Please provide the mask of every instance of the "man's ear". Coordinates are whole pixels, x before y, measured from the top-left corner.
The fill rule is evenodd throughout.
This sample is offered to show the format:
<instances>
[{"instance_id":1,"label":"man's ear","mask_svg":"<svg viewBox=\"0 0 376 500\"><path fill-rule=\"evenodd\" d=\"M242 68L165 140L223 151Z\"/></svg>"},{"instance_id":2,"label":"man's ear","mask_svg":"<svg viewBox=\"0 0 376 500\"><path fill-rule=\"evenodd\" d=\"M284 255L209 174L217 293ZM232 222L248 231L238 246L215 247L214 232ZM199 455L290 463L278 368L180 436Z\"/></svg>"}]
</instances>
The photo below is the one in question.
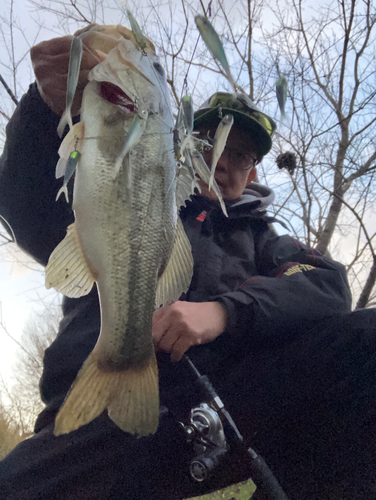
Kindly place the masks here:
<instances>
[{"instance_id":1,"label":"man's ear","mask_svg":"<svg viewBox=\"0 0 376 500\"><path fill-rule=\"evenodd\" d=\"M257 174L257 170L254 166L250 171L248 175L247 181L247 185L251 183L255 178Z\"/></svg>"}]
</instances>

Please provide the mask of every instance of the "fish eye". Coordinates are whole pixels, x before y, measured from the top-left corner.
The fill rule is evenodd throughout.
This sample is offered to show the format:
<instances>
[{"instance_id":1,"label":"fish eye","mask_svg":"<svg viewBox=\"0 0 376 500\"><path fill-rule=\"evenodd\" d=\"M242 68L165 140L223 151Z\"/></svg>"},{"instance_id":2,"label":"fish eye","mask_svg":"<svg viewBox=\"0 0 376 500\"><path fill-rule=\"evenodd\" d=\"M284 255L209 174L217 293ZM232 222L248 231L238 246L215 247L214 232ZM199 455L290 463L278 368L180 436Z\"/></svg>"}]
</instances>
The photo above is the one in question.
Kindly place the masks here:
<instances>
[{"instance_id":1,"label":"fish eye","mask_svg":"<svg viewBox=\"0 0 376 500\"><path fill-rule=\"evenodd\" d=\"M153 65L154 67L158 72L161 76L164 76L164 70L160 63L154 62Z\"/></svg>"}]
</instances>

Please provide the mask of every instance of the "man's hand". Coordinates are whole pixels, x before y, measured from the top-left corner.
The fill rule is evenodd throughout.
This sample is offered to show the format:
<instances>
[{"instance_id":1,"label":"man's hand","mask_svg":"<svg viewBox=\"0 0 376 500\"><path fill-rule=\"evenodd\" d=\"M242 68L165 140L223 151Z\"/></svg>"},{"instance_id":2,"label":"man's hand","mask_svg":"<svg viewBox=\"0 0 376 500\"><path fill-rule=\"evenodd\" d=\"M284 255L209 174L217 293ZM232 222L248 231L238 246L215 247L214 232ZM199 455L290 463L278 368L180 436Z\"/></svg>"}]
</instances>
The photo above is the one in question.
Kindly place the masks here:
<instances>
[{"instance_id":1,"label":"man's hand","mask_svg":"<svg viewBox=\"0 0 376 500\"><path fill-rule=\"evenodd\" d=\"M190 347L210 342L219 336L224 330L226 326L226 312L222 305L218 302L212 302L194 303L182 301L178 301L173 304L165 306L160 308L153 313L153 323L152 332L154 344L157 351L171 352L171 360L175 362L180 360L184 354Z\"/></svg>"},{"instance_id":2,"label":"man's hand","mask_svg":"<svg viewBox=\"0 0 376 500\"><path fill-rule=\"evenodd\" d=\"M41 42L30 49L30 54L39 92L42 98L54 113L61 116L65 108L70 47L73 36L64 36ZM72 108L72 115L75 116L79 114L83 92L84 88L88 82L88 77L90 70L102 60L94 53L90 53L84 46L77 89ZM80 30L74 34L78 35L83 30Z\"/></svg>"}]
</instances>

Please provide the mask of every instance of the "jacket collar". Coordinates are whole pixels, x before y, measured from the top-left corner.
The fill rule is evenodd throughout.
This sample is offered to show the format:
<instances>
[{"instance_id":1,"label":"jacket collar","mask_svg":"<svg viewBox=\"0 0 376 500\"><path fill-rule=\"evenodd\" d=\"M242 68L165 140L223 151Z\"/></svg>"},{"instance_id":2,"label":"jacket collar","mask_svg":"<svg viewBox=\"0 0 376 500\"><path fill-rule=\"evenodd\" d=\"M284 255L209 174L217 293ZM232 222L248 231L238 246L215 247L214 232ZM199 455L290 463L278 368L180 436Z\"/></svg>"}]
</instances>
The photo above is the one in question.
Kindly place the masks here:
<instances>
[{"instance_id":1,"label":"jacket collar","mask_svg":"<svg viewBox=\"0 0 376 500\"><path fill-rule=\"evenodd\" d=\"M282 221L267 215L266 208L272 204L275 198L274 191L268 187L257 183L252 183L248 185L240 198L236 200L229 200L225 202L228 213L229 219L248 218L261 219L268 223L277 222L287 229L287 227ZM182 208L181 215L184 219L190 213L196 217L199 214L204 211L209 212L222 212L219 202L207 198L199 195L194 195L191 200L187 200L186 208Z\"/></svg>"}]
</instances>

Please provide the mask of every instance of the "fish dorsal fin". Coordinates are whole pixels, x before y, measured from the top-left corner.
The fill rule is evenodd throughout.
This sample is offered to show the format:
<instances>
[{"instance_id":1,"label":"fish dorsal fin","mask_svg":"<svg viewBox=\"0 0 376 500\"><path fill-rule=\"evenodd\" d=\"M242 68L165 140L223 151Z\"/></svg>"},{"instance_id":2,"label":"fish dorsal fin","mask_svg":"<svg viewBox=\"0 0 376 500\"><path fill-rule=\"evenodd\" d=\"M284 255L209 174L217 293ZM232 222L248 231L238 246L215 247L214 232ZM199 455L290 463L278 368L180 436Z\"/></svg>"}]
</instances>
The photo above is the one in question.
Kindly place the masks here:
<instances>
[{"instance_id":1,"label":"fish dorsal fin","mask_svg":"<svg viewBox=\"0 0 376 500\"><path fill-rule=\"evenodd\" d=\"M56 167L55 177L57 179L64 176L67 163L70 156L72 152L76 150L80 152L83 144L84 134L85 128L84 123L84 121L77 122L67 134L60 146L58 153L60 157Z\"/></svg>"},{"instance_id":2,"label":"fish dorsal fin","mask_svg":"<svg viewBox=\"0 0 376 500\"><path fill-rule=\"evenodd\" d=\"M186 157L184 163L178 163L177 179L176 200L176 205L179 212L181 206L185 206L188 199L194 194L195 188L200 190L198 177L196 177L191 163L189 157Z\"/></svg>"},{"instance_id":3,"label":"fish dorsal fin","mask_svg":"<svg viewBox=\"0 0 376 500\"><path fill-rule=\"evenodd\" d=\"M190 242L186 234L180 217L178 217L177 229L174 243L168 263L161 277L159 278L156 295L156 307L178 300L182 293L187 291L191 282L193 271L193 260Z\"/></svg>"},{"instance_id":4,"label":"fish dorsal fin","mask_svg":"<svg viewBox=\"0 0 376 500\"><path fill-rule=\"evenodd\" d=\"M53 287L58 291L71 298L77 298L88 294L93 286L95 279L85 259L80 243L75 224L73 224L67 227L67 233L65 237L55 249L52 253L47 264L45 282L48 289Z\"/></svg>"},{"instance_id":5,"label":"fish dorsal fin","mask_svg":"<svg viewBox=\"0 0 376 500\"><path fill-rule=\"evenodd\" d=\"M193 154L189 154L185 159L184 163L179 163L179 170L177 174L177 180L176 203L179 212L181 206L185 206L186 202L195 192L196 187L199 193L201 190L196 173L208 185L210 181L210 171L202 157L198 151L194 151ZM220 190L214 178L212 181L212 188L217 196L223 212L226 217L228 216L226 207Z\"/></svg>"},{"instance_id":6,"label":"fish dorsal fin","mask_svg":"<svg viewBox=\"0 0 376 500\"><path fill-rule=\"evenodd\" d=\"M181 130L176 129L174 133L174 138L175 148L179 154L174 154L182 160L178 163L177 178L176 204L179 212L181 206L185 206L185 202L193 195L196 188L200 193L199 179L208 184L217 196L224 215L228 216L226 207L220 190L204 159L197 149L197 143L203 143L190 134L186 135L182 142L180 138L183 135Z\"/></svg>"}]
</instances>

